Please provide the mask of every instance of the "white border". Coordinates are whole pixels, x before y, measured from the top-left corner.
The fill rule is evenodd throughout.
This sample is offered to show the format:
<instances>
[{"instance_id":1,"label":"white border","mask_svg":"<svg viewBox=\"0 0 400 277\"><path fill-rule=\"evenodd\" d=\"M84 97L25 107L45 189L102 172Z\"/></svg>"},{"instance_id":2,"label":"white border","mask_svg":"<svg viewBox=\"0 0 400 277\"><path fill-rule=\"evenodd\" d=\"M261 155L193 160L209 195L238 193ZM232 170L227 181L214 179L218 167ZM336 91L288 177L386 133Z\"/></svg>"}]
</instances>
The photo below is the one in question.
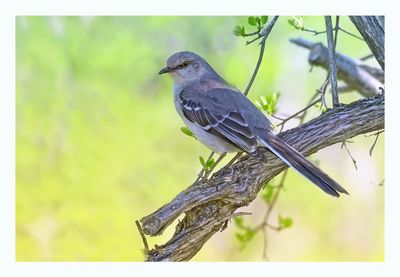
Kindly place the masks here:
<instances>
[{"instance_id":1,"label":"white border","mask_svg":"<svg viewBox=\"0 0 400 277\"><path fill-rule=\"evenodd\" d=\"M393 5L386 0L357 3L357 1L340 0L330 1L281 1L200 0L196 1L170 0L158 1L148 0L143 3L116 0L103 3L94 0L86 1L71 0L65 3L58 1L10 1L6 4L2 0L0 20L0 57L1 65L0 78L1 98L0 105L1 149L0 220L0 268L3 276L18 276L22 275L39 276L70 276L74 274L104 276L127 273L131 276L150 276L167 273L176 274L183 271L187 274L246 274L281 275L337 276L341 274L346 276L361 273L365 276L374 276L391 275L400 268L399 211L400 184L398 176L400 166L399 157L399 138L400 120L396 112L400 110L399 87L396 82L399 78L395 67L398 60L399 39L395 0ZM318 15L325 14L384 14L386 18L386 60L386 123L385 166L386 170L385 187L386 194L385 243L385 262L381 263L240 263L162 263L156 264L134 263L15 263L15 101L15 15L249 15L261 13L286 15L291 14ZM8 274L3 275L6 269Z\"/></svg>"}]
</instances>

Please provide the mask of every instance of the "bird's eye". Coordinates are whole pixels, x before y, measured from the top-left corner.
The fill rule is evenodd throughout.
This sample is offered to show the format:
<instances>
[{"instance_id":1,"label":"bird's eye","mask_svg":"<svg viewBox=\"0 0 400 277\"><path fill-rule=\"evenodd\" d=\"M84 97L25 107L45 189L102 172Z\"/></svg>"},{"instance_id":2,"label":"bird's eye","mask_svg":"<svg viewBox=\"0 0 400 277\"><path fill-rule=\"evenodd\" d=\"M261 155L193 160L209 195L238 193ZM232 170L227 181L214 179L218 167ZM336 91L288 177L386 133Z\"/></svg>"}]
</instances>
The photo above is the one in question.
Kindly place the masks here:
<instances>
[{"instance_id":1,"label":"bird's eye","mask_svg":"<svg viewBox=\"0 0 400 277\"><path fill-rule=\"evenodd\" d=\"M186 61L181 64L182 69L184 67L186 67L190 64L188 63L190 62Z\"/></svg>"}]
</instances>

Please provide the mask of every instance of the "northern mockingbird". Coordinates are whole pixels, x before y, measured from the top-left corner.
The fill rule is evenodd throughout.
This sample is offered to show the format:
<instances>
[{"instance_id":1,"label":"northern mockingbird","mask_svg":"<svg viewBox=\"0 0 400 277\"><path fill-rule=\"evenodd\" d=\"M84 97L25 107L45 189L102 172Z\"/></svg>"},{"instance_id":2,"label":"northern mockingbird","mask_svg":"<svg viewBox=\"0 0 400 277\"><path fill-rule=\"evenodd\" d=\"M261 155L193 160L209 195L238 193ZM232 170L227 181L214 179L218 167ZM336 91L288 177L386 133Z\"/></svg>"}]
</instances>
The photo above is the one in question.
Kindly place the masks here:
<instances>
[{"instance_id":1,"label":"northern mockingbird","mask_svg":"<svg viewBox=\"0 0 400 277\"><path fill-rule=\"evenodd\" d=\"M319 187L328 194L338 198L339 192L348 194L346 190L297 151L278 137L272 132L273 126L264 114L245 96L238 90L225 81L203 58L193 52L183 51L174 54L168 58L166 67L160 70L159 74L170 73L174 80L174 100L176 109L178 113L197 139L213 151L222 154L229 152L245 152L265 162L267 161L259 148L265 148L271 152L287 164Z\"/></svg>"}]
</instances>

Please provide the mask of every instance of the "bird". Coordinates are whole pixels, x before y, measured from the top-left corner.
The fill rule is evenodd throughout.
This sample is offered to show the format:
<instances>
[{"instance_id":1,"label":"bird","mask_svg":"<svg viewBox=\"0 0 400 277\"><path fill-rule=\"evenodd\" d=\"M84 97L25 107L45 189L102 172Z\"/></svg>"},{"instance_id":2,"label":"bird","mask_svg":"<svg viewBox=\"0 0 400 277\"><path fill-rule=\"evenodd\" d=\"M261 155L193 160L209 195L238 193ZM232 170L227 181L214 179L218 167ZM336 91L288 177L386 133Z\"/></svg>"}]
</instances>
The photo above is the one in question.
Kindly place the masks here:
<instances>
[{"instance_id":1,"label":"bird","mask_svg":"<svg viewBox=\"0 0 400 277\"><path fill-rule=\"evenodd\" d=\"M160 70L159 74L170 74L174 81L174 102L177 113L196 138L209 149L222 155L233 152L245 152L263 162L267 162L261 149L265 149L271 152L289 166L305 177L329 195L339 197L340 193L349 194L346 190L330 177L306 158L298 151L273 133L273 126L267 117L239 90L224 80L204 58L191 51L180 51L172 55L167 59L166 66Z\"/></svg>"}]
</instances>

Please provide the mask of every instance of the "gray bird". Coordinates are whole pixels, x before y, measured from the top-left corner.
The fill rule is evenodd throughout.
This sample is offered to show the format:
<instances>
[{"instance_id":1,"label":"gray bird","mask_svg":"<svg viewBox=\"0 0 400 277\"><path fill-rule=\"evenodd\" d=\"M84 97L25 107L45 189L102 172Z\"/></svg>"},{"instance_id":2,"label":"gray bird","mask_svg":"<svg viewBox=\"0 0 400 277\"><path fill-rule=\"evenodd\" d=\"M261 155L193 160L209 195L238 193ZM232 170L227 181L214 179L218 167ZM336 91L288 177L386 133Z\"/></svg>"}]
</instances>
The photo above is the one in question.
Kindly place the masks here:
<instances>
[{"instance_id":1,"label":"gray bird","mask_svg":"<svg viewBox=\"0 0 400 277\"><path fill-rule=\"evenodd\" d=\"M229 152L245 152L265 162L265 158L259 148L266 148L288 165L307 178L328 194L337 197L340 193L349 193L330 177L309 161L299 152L278 137L272 132L273 126L264 114L243 94L224 80L203 58L193 52L183 51L174 54L168 58L166 67L160 70L159 74L170 73L174 80L174 101L177 112L197 139L213 151L222 154Z\"/></svg>"}]
</instances>

